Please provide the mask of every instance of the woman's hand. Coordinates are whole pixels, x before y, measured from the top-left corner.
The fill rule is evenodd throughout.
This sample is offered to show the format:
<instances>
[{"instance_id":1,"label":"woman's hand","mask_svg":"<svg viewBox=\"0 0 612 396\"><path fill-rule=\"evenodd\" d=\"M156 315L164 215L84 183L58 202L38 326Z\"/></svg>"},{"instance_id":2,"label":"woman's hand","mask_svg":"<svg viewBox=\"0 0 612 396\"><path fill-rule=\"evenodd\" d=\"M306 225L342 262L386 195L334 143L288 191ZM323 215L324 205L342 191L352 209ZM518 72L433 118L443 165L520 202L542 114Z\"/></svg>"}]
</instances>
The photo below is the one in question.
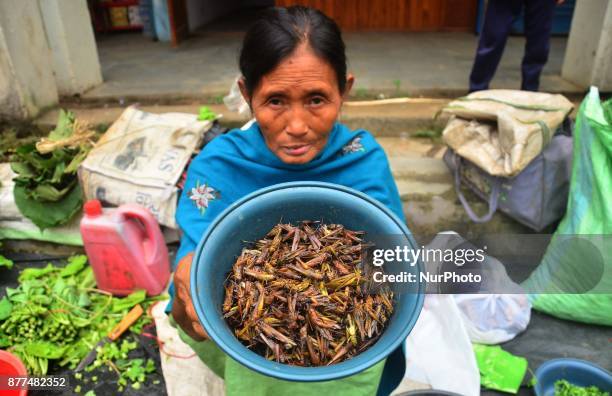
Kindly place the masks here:
<instances>
[{"instance_id":1,"label":"woman's hand","mask_svg":"<svg viewBox=\"0 0 612 396\"><path fill-rule=\"evenodd\" d=\"M174 275L175 297L172 308L172 315L174 319L185 332L192 338L197 341L202 341L208 339L208 335L203 328L200 323L191 299L190 288L190 269L193 257L193 253L189 253L178 263L176 271Z\"/></svg>"}]
</instances>

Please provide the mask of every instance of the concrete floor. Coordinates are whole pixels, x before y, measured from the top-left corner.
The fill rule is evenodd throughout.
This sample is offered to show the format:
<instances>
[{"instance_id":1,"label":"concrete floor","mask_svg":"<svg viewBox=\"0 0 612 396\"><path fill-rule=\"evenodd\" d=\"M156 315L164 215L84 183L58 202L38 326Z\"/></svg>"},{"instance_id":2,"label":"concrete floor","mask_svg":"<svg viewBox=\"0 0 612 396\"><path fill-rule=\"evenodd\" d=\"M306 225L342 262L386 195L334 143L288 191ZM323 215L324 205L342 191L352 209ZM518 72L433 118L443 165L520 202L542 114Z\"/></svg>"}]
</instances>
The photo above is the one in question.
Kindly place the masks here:
<instances>
[{"instance_id":1,"label":"concrete floor","mask_svg":"<svg viewBox=\"0 0 612 396\"><path fill-rule=\"evenodd\" d=\"M195 34L176 49L165 43L153 42L137 34L126 33L99 37L98 50L105 82L81 96L84 101L111 103L137 101L152 103L171 103L197 101L218 102L227 92L233 80L238 75L237 60L243 32L227 28L223 29L208 28ZM349 69L357 78L352 94L358 98L385 96L404 96L451 97L465 95L478 37L468 33L349 33L344 35L347 46ZM582 96L583 90L560 77L567 39L553 36L549 61L541 77L541 90ZM491 88L507 88L518 89L520 85L520 65L524 43L524 37L511 37Z\"/></svg>"}]
</instances>

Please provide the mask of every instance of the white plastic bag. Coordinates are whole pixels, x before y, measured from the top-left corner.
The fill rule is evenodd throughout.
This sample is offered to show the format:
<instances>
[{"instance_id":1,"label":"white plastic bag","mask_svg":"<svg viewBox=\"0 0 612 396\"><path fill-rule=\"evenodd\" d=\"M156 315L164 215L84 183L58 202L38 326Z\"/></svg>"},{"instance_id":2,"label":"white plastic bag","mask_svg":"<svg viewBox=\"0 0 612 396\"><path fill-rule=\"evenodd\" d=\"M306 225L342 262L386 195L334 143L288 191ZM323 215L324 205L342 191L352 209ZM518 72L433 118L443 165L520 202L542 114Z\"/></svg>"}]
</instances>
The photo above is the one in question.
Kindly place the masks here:
<instances>
[{"instance_id":1,"label":"white plastic bag","mask_svg":"<svg viewBox=\"0 0 612 396\"><path fill-rule=\"evenodd\" d=\"M471 341L475 343L488 344L498 344L512 339L525 330L530 320L531 306L527 296L522 287L511 280L501 262L492 256L484 255L485 259L478 267L478 272L481 276L482 280L477 294L453 294L452 297L457 304L458 310ZM428 249L453 249L466 247L466 240L458 234L452 231L446 231L438 234L428 245ZM427 269L433 272L439 271L443 264L439 262L426 262ZM443 292L439 285L431 283L428 287L428 292Z\"/></svg>"},{"instance_id":2,"label":"white plastic bag","mask_svg":"<svg viewBox=\"0 0 612 396\"><path fill-rule=\"evenodd\" d=\"M525 330L530 320L531 305L526 295L522 294L467 294L465 295L455 295L454 298L458 305L461 315L470 338L473 342L483 344L496 344L509 341Z\"/></svg>"},{"instance_id":3,"label":"white plastic bag","mask_svg":"<svg viewBox=\"0 0 612 396\"><path fill-rule=\"evenodd\" d=\"M508 275L503 264L493 256L485 256L482 273L483 282L479 294L458 294L454 295L466 328L472 342L491 345L509 341L525 330L530 321L531 305L527 296L521 286L513 282Z\"/></svg>"},{"instance_id":4,"label":"white plastic bag","mask_svg":"<svg viewBox=\"0 0 612 396\"><path fill-rule=\"evenodd\" d=\"M238 113L243 116L251 116L250 108L248 104L244 99L240 91L238 84L239 76L234 81L227 96L223 97L223 102L230 111Z\"/></svg>"},{"instance_id":5,"label":"white plastic bag","mask_svg":"<svg viewBox=\"0 0 612 396\"><path fill-rule=\"evenodd\" d=\"M440 295L428 294L425 299L424 305L418 320L407 339L406 344L407 367L405 377L413 381L429 384L434 390L442 390L468 396L476 396L480 394L480 377L472 346L456 303L451 295Z\"/></svg>"}]
</instances>

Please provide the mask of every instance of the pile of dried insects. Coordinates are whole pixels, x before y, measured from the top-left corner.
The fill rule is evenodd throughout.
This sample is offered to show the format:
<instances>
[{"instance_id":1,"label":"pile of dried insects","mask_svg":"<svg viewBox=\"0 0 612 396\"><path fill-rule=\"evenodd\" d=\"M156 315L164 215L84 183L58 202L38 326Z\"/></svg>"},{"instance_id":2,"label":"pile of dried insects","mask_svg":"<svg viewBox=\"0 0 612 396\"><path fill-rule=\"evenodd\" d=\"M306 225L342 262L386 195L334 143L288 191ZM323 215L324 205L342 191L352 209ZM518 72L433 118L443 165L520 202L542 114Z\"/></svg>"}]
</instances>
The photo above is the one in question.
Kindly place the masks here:
<instances>
[{"instance_id":1,"label":"pile of dried insects","mask_svg":"<svg viewBox=\"0 0 612 396\"><path fill-rule=\"evenodd\" d=\"M297 226L278 224L263 238L241 252L225 282L224 316L238 339L249 348L271 360L297 366L321 366L341 362L362 352L375 343L382 333L393 311L393 294L387 287L374 284L368 266L362 264L362 251L366 245L363 241L364 232L348 230L341 225L305 221Z\"/></svg>"}]
</instances>

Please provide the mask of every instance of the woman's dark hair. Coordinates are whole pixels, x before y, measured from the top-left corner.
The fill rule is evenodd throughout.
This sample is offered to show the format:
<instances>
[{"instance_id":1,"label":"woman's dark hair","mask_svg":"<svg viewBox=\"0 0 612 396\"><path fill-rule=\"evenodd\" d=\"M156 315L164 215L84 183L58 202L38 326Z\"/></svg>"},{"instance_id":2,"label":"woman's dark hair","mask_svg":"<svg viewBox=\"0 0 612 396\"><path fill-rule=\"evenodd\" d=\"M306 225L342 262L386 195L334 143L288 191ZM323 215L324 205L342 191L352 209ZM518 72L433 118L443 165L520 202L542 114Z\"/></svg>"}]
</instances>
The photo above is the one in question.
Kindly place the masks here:
<instances>
[{"instance_id":1,"label":"woman's dark hair","mask_svg":"<svg viewBox=\"0 0 612 396\"><path fill-rule=\"evenodd\" d=\"M275 7L266 10L254 23L248 30L244 38L239 60L240 70L244 78L247 91L251 95L261 80L263 76L270 72L283 60L290 55L301 43L307 43L318 56L330 64L335 71L340 92L344 92L346 84L346 62L345 47L338 25L330 18L318 10L300 6L293 6L286 8Z\"/></svg>"}]
</instances>

